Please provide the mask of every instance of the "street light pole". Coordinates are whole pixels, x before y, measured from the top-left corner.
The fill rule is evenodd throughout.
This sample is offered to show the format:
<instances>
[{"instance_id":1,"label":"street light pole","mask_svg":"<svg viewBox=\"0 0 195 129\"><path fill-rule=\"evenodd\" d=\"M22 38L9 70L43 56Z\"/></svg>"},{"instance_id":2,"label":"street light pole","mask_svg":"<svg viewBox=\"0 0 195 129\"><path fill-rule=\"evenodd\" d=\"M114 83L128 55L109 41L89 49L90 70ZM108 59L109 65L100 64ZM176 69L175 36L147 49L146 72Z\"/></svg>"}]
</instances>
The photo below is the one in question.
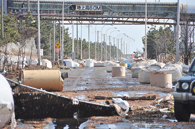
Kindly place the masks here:
<instances>
[{"instance_id":1,"label":"street light pole","mask_svg":"<svg viewBox=\"0 0 195 129\"><path fill-rule=\"evenodd\" d=\"M147 61L147 0L145 0L145 58Z\"/></svg>"},{"instance_id":2,"label":"street light pole","mask_svg":"<svg viewBox=\"0 0 195 129\"><path fill-rule=\"evenodd\" d=\"M96 59L96 47L97 43L96 36L96 27L98 26L95 26L95 61Z\"/></svg>"},{"instance_id":3,"label":"street light pole","mask_svg":"<svg viewBox=\"0 0 195 129\"><path fill-rule=\"evenodd\" d=\"M40 67L41 62L40 49L40 9L39 8L40 8L39 4L39 0L38 1L38 64ZM2 0L2 1L3 1L4 0Z\"/></svg>"},{"instance_id":4,"label":"street light pole","mask_svg":"<svg viewBox=\"0 0 195 129\"><path fill-rule=\"evenodd\" d=\"M82 59L82 24L81 26L81 61Z\"/></svg>"},{"instance_id":5,"label":"street light pole","mask_svg":"<svg viewBox=\"0 0 195 129\"><path fill-rule=\"evenodd\" d=\"M55 61L55 21L53 21L53 64Z\"/></svg>"},{"instance_id":6,"label":"street light pole","mask_svg":"<svg viewBox=\"0 0 195 129\"><path fill-rule=\"evenodd\" d=\"M110 27L112 28L108 28L106 31L106 39L105 44L106 42L106 49L105 47L106 51L106 61L107 59L107 31L111 29L118 29L115 27Z\"/></svg>"},{"instance_id":7,"label":"street light pole","mask_svg":"<svg viewBox=\"0 0 195 129\"><path fill-rule=\"evenodd\" d=\"M50 39L49 37L50 41L49 39L50 45L50 62L51 60L51 33L49 33L50 37L49 35Z\"/></svg>"},{"instance_id":8,"label":"street light pole","mask_svg":"<svg viewBox=\"0 0 195 129\"><path fill-rule=\"evenodd\" d=\"M72 60L75 60L75 56L74 47L74 21L72 24Z\"/></svg>"},{"instance_id":9,"label":"street light pole","mask_svg":"<svg viewBox=\"0 0 195 129\"><path fill-rule=\"evenodd\" d=\"M177 37L176 42L176 62L180 61L179 60L179 30L180 16L180 8L179 3L180 5L180 0L178 0L177 7L177 34L175 35L177 35L176 39Z\"/></svg>"},{"instance_id":10,"label":"street light pole","mask_svg":"<svg viewBox=\"0 0 195 129\"><path fill-rule=\"evenodd\" d=\"M121 30L114 30L112 31L111 32L109 37L110 49L110 61L111 59L111 34L116 31L120 32L119 31Z\"/></svg>"},{"instance_id":11,"label":"street light pole","mask_svg":"<svg viewBox=\"0 0 195 129\"><path fill-rule=\"evenodd\" d=\"M90 25L88 25L88 36L89 48L89 60L90 58Z\"/></svg>"},{"instance_id":12,"label":"street light pole","mask_svg":"<svg viewBox=\"0 0 195 129\"><path fill-rule=\"evenodd\" d=\"M101 29L101 62L102 60L102 32L103 28L107 25L104 25Z\"/></svg>"},{"instance_id":13,"label":"street light pole","mask_svg":"<svg viewBox=\"0 0 195 129\"><path fill-rule=\"evenodd\" d=\"M99 44L99 31L97 31L97 44ZM97 47L99 51L99 45ZM99 56L98 56L98 59L99 59ZM98 54L99 55L99 54Z\"/></svg>"},{"instance_id":14,"label":"street light pole","mask_svg":"<svg viewBox=\"0 0 195 129\"><path fill-rule=\"evenodd\" d=\"M64 0L63 1L62 14L62 38L61 43L62 41L61 48L61 62L63 66L63 62L64 50Z\"/></svg>"},{"instance_id":15,"label":"street light pole","mask_svg":"<svg viewBox=\"0 0 195 129\"><path fill-rule=\"evenodd\" d=\"M3 0L1 0L1 37L2 41L4 37L4 29L3 16Z\"/></svg>"},{"instance_id":16,"label":"street light pole","mask_svg":"<svg viewBox=\"0 0 195 129\"><path fill-rule=\"evenodd\" d=\"M116 50L117 54L117 60L118 62L118 57L119 51L118 53L119 49L119 39L117 40L118 35L120 38L121 34L125 34L124 33L120 33L116 36L117 44L117 52Z\"/></svg>"}]
</instances>

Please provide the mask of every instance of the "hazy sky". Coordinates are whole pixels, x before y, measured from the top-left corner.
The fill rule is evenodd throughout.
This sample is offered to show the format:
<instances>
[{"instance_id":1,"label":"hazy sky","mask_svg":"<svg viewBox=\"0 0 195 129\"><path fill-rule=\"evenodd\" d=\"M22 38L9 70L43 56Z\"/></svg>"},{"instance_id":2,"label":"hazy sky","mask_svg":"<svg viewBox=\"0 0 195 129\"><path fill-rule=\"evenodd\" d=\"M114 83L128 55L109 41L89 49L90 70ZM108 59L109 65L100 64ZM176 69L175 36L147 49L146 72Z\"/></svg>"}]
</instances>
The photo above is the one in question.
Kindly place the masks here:
<instances>
[{"instance_id":1,"label":"hazy sky","mask_svg":"<svg viewBox=\"0 0 195 129\"><path fill-rule=\"evenodd\" d=\"M133 38L134 40L135 38L135 42L129 42L127 47L128 47L127 55L128 54L133 53L133 51L140 50L142 51L143 45L142 41L142 37L145 36L145 25L114 25L115 28L116 26L119 31L120 29L120 32L116 31L112 31L115 29L109 29L108 31L108 28L113 28L113 26L109 25L105 26L103 29L101 28L104 26L102 25L92 25L90 28L91 33L90 34L90 40L93 42L95 42L95 29L96 27L96 31L101 31L101 29L102 29L102 33L105 34L107 30L107 36L109 36L111 32L112 39L111 37L112 44L113 42L113 37L115 37L120 33L124 33L128 35L128 36ZM82 29L83 35L82 33L82 38L85 38L88 42L88 26L86 25L82 25ZM193 0L180 0L180 3L182 4L193 5L195 8L195 1ZM123 0L121 1L136 2L145 2L145 0ZM161 3L162 2L177 2L177 0L160 0ZM68 26L71 34L72 32L72 26L70 25L66 25L67 28ZM147 0L147 2L153 2L157 1L158 2L159 0ZM79 25L79 38L81 35L81 28ZM75 31L73 32L75 33L74 38L76 38L76 25L74 28ZM83 1L90 1L88 0L81 0ZM100 36L99 41L101 41L101 37ZM99 1L106 1L104 0L98 0ZM112 0L113 1L119 1L117 0ZM110 0L106 0L107 1L112 1ZM147 26L150 27L150 25ZM70 35L71 37L73 36L71 35ZM97 0L95 0L96 2ZM148 28L147 30L149 30ZM128 41L127 39L126 41Z\"/></svg>"}]
</instances>

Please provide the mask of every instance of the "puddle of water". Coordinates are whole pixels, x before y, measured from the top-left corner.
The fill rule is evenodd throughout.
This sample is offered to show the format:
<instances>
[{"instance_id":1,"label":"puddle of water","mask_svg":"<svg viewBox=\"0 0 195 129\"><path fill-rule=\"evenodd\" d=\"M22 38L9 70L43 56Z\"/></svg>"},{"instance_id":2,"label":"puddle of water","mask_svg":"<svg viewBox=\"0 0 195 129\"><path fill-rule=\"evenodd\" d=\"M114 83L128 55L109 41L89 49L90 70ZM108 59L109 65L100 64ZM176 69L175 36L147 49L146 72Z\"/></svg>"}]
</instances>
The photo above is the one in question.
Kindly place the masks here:
<instances>
[{"instance_id":1,"label":"puddle of water","mask_svg":"<svg viewBox=\"0 0 195 129\"><path fill-rule=\"evenodd\" d=\"M74 129L78 128L79 129L83 129L85 126L89 124L89 120L85 119L81 119L67 118L63 118L61 119L53 119L42 129Z\"/></svg>"},{"instance_id":2,"label":"puddle of water","mask_svg":"<svg viewBox=\"0 0 195 129\"><path fill-rule=\"evenodd\" d=\"M120 96L135 97L140 97L149 93L152 93L148 91L149 92L145 91L140 91L142 92L136 91L112 91L113 96ZM164 97L168 95L168 93L156 92L155 93L160 95L160 97Z\"/></svg>"},{"instance_id":3,"label":"puddle of water","mask_svg":"<svg viewBox=\"0 0 195 129\"><path fill-rule=\"evenodd\" d=\"M74 90L85 90L89 88L85 86L84 86L80 86L73 89Z\"/></svg>"},{"instance_id":4,"label":"puddle of water","mask_svg":"<svg viewBox=\"0 0 195 129\"><path fill-rule=\"evenodd\" d=\"M74 96L74 98L85 101L87 101L87 97L83 94L81 94L77 96Z\"/></svg>"}]
</instances>

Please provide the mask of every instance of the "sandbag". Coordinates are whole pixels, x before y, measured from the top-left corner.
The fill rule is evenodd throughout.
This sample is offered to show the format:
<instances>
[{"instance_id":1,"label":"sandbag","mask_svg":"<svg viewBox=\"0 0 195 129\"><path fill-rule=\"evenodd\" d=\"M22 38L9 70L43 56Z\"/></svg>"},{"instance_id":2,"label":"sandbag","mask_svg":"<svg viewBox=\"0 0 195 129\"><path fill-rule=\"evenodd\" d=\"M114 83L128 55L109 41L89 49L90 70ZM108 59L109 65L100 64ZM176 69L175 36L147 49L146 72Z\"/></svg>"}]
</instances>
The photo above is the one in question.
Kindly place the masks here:
<instances>
[{"instance_id":1,"label":"sandbag","mask_svg":"<svg viewBox=\"0 0 195 129\"><path fill-rule=\"evenodd\" d=\"M167 68L169 67L165 68L164 68L159 71L161 71L168 72L166 73L171 73L172 75L172 83L176 83L181 76L182 78L182 75L179 68L175 67L170 68L172 67Z\"/></svg>"},{"instance_id":2,"label":"sandbag","mask_svg":"<svg viewBox=\"0 0 195 129\"><path fill-rule=\"evenodd\" d=\"M138 74L138 79L140 83L149 84L150 84L150 74L152 71L156 71L153 69L147 69L143 68L145 69L141 69Z\"/></svg>"},{"instance_id":3,"label":"sandbag","mask_svg":"<svg viewBox=\"0 0 195 129\"><path fill-rule=\"evenodd\" d=\"M1 73L0 76L0 128L3 128L10 120L14 115L14 102L12 92L12 90L9 84L5 78Z\"/></svg>"},{"instance_id":4,"label":"sandbag","mask_svg":"<svg viewBox=\"0 0 195 129\"><path fill-rule=\"evenodd\" d=\"M113 62L106 65L106 71L108 72L112 72L112 67L119 66L121 65L118 64Z\"/></svg>"},{"instance_id":5,"label":"sandbag","mask_svg":"<svg viewBox=\"0 0 195 129\"><path fill-rule=\"evenodd\" d=\"M86 61L86 65L84 66L89 67L94 67L94 61L91 59L87 59Z\"/></svg>"},{"instance_id":6,"label":"sandbag","mask_svg":"<svg viewBox=\"0 0 195 129\"><path fill-rule=\"evenodd\" d=\"M158 62L155 60L148 60L147 63L150 64L156 64Z\"/></svg>"},{"instance_id":7,"label":"sandbag","mask_svg":"<svg viewBox=\"0 0 195 129\"><path fill-rule=\"evenodd\" d=\"M47 59L42 59L41 61L41 65L44 66L46 66L48 68L52 68L52 64L51 61L50 61Z\"/></svg>"},{"instance_id":8,"label":"sandbag","mask_svg":"<svg viewBox=\"0 0 195 129\"><path fill-rule=\"evenodd\" d=\"M139 71L144 68L146 67L140 66L136 67L133 67L131 68L132 78L138 78Z\"/></svg>"},{"instance_id":9,"label":"sandbag","mask_svg":"<svg viewBox=\"0 0 195 129\"><path fill-rule=\"evenodd\" d=\"M110 63L112 62L108 61L104 61L104 65L105 67Z\"/></svg>"},{"instance_id":10,"label":"sandbag","mask_svg":"<svg viewBox=\"0 0 195 129\"><path fill-rule=\"evenodd\" d=\"M154 69L159 70L165 66L165 64L160 62L156 62L158 63L152 64L150 65L149 69Z\"/></svg>"}]
</instances>

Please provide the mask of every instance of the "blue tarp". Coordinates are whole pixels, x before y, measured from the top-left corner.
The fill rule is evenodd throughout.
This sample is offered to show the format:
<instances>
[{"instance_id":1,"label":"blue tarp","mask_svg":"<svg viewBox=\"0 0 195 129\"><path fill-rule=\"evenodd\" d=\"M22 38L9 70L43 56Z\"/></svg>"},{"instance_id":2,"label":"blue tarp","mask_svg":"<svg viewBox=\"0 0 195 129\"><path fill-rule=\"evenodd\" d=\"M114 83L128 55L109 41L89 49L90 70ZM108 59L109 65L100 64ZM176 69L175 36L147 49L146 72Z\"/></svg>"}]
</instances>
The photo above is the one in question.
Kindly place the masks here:
<instances>
[{"instance_id":1,"label":"blue tarp","mask_svg":"<svg viewBox=\"0 0 195 129\"><path fill-rule=\"evenodd\" d=\"M128 62L124 62L127 63L127 67L130 67L131 65L132 64Z\"/></svg>"},{"instance_id":2,"label":"blue tarp","mask_svg":"<svg viewBox=\"0 0 195 129\"><path fill-rule=\"evenodd\" d=\"M64 66L66 66L66 62L64 60L63 62Z\"/></svg>"}]
</instances>

